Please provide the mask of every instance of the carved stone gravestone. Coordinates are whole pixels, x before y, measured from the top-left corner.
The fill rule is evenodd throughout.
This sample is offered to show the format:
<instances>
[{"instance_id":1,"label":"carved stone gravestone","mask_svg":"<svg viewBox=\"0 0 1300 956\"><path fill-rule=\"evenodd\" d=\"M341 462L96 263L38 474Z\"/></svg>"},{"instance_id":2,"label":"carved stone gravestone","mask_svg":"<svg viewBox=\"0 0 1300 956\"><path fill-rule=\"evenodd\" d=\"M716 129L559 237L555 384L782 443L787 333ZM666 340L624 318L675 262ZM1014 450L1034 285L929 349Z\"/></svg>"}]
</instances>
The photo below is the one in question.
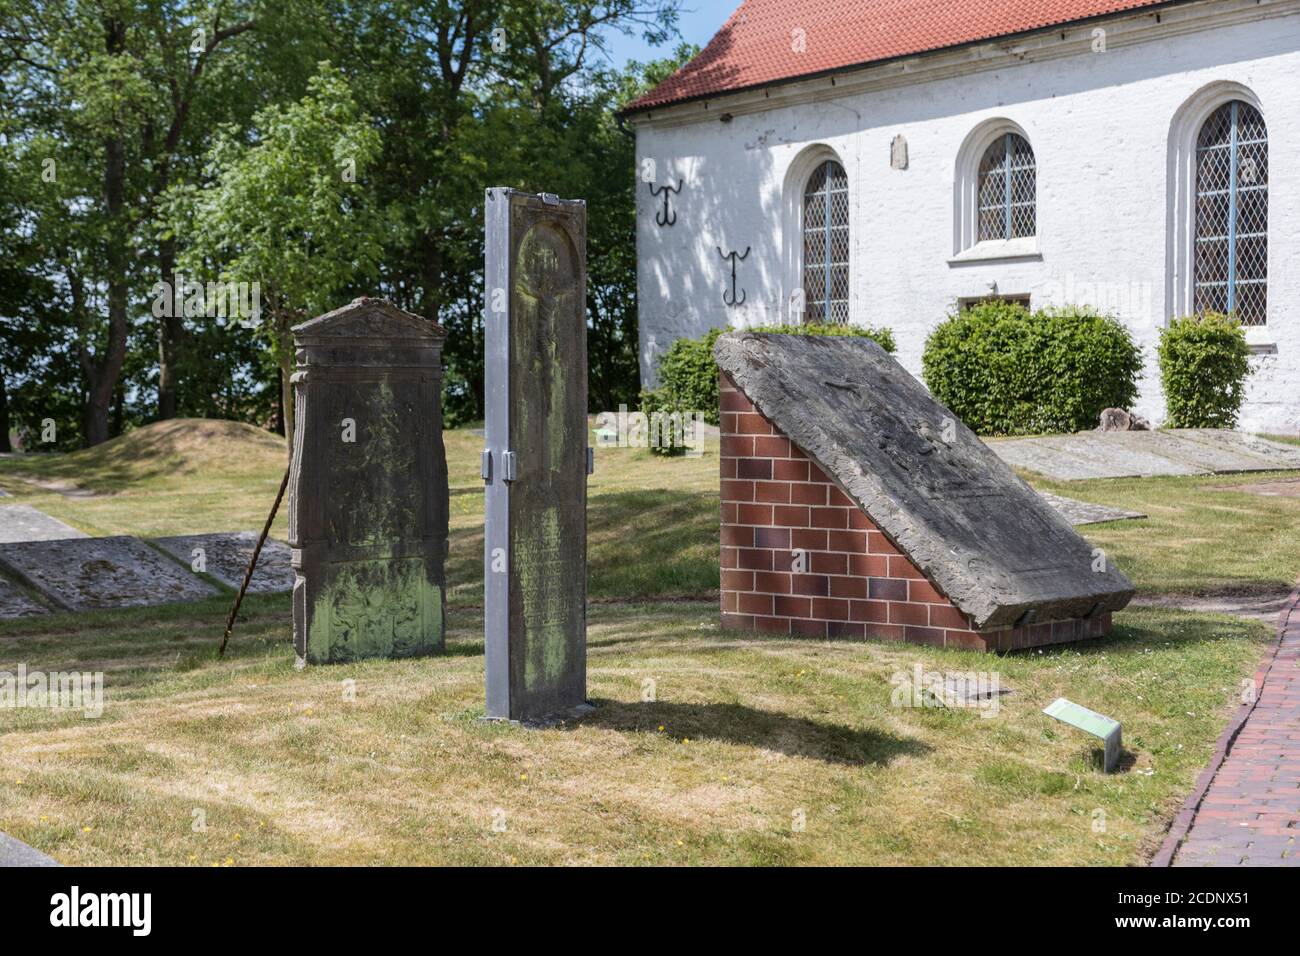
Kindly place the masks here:
<instances>
[{"instance_id":1,"label":"carved stone gravestone","mask_svg":"<svg viewBox=\"0 0 1300 956\"><path fill-rule=\"evenodd\" d=\"M440 407L442 327L381 300L364 298L294 328L297 368L293 377L297 423L294 435L289 493L289 541L296 578L293 593L294 641L300 665L420 655L441 651L445 640L444 569L448 529L448 486Z\"/></svg>"},{"instance_id":2,"label":"carved stone gravestone","mask_svg":"<svg viewBox=\"0 0 1300 956\"><path fill-rule=\"evenodd\" d=\"M586 482L588 473L585 308L586 203L495 188L486 192L486 232L485 445L482 474L486 483L485 573L486 713L489 718L532 721L574 711L586 703Z\"/></svg>"}]
</instances>

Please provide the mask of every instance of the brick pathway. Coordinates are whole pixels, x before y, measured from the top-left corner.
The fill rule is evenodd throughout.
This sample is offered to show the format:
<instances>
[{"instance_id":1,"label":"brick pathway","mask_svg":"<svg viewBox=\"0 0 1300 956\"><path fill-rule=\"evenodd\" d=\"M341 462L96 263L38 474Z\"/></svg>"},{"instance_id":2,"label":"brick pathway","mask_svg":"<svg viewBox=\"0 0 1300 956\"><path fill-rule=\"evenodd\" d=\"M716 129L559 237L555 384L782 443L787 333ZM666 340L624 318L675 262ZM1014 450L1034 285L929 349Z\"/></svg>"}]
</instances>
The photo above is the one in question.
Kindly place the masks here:
<instances>
[{"instance_id":1,"label":"brick pathway","mask_svg":"<svg viewBox=\"0 0 1300 956\"><path fill-rule=\"evenodd\" d=\"M1300 591L1296 591L1279 617L1279 635L1275 656L1263 664L1257 678L1258 698L1253 708L1244 707L1220 742L1220 754L1227 748L1221 764L1213 760L1154 864L1171 863L1177 866L1300 866ZM1190 829L1180 846L1177 841L1190 817Z\"/></svg>"}]
</instances>

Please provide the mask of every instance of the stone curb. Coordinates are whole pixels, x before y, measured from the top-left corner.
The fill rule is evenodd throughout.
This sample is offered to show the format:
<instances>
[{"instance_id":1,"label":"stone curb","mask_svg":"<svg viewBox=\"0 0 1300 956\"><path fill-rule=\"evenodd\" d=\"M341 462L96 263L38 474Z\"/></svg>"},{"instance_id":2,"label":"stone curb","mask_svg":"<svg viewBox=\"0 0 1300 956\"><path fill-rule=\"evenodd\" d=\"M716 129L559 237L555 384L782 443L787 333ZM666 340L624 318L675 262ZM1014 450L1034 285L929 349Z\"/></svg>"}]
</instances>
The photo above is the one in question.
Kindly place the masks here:
<instances>
[{"instance_id":1,"label":"stone curb","mask_svg":"<svg viewBox=\"0 0 1300 956\"><path fill-rule=\"evenodd\" d=\"M1171 867L1180 846L1190 830L1199 809L1213 781L1226 759L1237 737L1262 697L1265 684L1288 630L1292 628L1300 629L1300 587L1296 587L1279 614L1276 635L1257 669L1255 677L1256 692L1253 702L1241 705L1217 741L1215 751L1208 765L1198 777L1193 790L1172 822L1168 833L1159 850L1150 862L1150 867Z\"/></svg>"}]
</instances>

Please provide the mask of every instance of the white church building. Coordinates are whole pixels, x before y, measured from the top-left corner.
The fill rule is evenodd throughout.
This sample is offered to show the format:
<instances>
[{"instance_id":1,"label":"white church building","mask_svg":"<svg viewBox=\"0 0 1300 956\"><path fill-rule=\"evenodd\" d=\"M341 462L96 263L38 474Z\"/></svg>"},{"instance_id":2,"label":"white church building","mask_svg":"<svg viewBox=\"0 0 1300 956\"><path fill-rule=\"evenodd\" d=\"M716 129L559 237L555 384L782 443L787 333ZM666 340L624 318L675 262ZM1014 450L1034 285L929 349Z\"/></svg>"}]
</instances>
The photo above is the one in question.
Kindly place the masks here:
<instances>
[{"instance_id":1,"label":"white church building","mask_svg":"<svg viewBox=\"0 0 1300 956\"><path fill-rule=\"evenodd\" d=\"M1042 305L1093 305L1122 319L1143 349L1146 364L1137 411L1157 422L1166 418L1155 353L1160 331L1175 316L1206 310L1233 311L1246 326L1254 357L1241 426L1253 431L1300 435L1300 0L745 0L699 56L624 112L637 138L639 352L644 385L653 385L657 359L674 339L716 328L822 320L889 327L898 342L898 359L919 378L925 337L963 304L994 296Z\"/></svg>"}]
</instances>

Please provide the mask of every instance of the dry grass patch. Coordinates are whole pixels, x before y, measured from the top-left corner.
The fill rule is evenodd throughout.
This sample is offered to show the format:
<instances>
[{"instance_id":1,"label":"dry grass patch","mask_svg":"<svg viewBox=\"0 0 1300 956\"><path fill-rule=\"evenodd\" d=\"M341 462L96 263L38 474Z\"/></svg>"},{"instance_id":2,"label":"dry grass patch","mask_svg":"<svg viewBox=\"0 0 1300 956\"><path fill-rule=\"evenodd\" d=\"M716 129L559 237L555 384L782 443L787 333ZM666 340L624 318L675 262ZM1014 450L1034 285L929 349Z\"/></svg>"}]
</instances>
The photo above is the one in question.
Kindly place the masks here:
<instances>
[{"instance_id":1,"label":"dry grass patch","mask_svg":"<svg viewBox=\"0 0 1300 956\"><path fill-rule=\"evenodd\" d=\"M61 668L106 663L107 710L98 721L50 711L0 711L0 828L70 864L331 864L1001 863L1128 864L1149 853L1207 756L1242 678L1253 670L1266 630L1247 622L1160 610L1125 612L1113 639L1097 645L1003 658L873 643L831 643L721 633L711 603L594 606L591 611L589 685L599 710L579 723L540 731L482 722L481 619L471 611L454 612L448 653L442 657L293 670L286 599L254 598L229 660L210 655L221 625L220 603L169 610L168 620L148 622L140 611L98 615L86 629L72 616L0 625L0 667ZM892 677L920 663L926 670L990 670L1015 691L992 719L962 711L891 707ZM1123 774L1104 776L1093 767L1090 742L1038 713L1060 693L1122 719L1133 765ZM1092 832L1097 810L1105 813L1105 833Z\"/></svg>"}]
</instances>

